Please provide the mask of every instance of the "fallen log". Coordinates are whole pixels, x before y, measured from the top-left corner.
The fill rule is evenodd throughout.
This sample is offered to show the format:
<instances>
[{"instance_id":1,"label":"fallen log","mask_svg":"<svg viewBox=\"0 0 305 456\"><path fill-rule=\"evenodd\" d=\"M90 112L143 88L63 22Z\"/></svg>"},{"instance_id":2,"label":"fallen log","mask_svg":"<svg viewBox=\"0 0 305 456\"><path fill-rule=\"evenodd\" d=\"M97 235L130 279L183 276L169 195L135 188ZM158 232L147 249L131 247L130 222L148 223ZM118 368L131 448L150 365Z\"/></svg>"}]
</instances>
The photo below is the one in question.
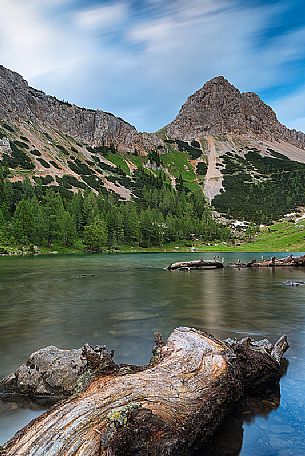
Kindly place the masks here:
<instances>
[{"instance_id":1,"label":"fallen log","mask_svg":"<svg viewBox=\"0 0 305 456\"><path fill-rule=\"evenodd\" d=\"M266 340L255 342L250 339L220 341L208 334L191 328L181 327L173 331L166 343L158 336L152 361L145 369L135 373L123 373L119 371L103 375L94 380L85 391L57 405L24 428L1 450L4 456L81 456L162 455L190 455L197 444L207 439L219 425L227 411L250 390L256 390L274 380L279 371L281 359L288 347L287 337L283 335L275 345Z\"/></svg>"},{"instance_id":2,"label":"fallen log","mask_svg":"<svg viewBox=\"0 0 305 456\"><path fill-rule=\"evenodd\" d=\"M212 269L223 268L224 266L223 262L216 260L208 260L198 259L200 260L195 260L182 262L178 262L170 264L166 269L171 270L183 270L202 269Z\"/></svg>"},{"instance_id":3,"label":"fallen log","mask_svg":"<svg viewBox=\"0 0 305 456\"><path fill-rule=\"evenodd\" d=\"M305 267L305 255L301 256L297 256L295 257L291 255L287 256L289 257L283 258L277 258L273 256L272 258L268 259L264 259L260 261L252 260L251 262L247 263L247 267L257 268L266 267L270 267L274 268L279 267Z\"/></svg>"}]
</instances>

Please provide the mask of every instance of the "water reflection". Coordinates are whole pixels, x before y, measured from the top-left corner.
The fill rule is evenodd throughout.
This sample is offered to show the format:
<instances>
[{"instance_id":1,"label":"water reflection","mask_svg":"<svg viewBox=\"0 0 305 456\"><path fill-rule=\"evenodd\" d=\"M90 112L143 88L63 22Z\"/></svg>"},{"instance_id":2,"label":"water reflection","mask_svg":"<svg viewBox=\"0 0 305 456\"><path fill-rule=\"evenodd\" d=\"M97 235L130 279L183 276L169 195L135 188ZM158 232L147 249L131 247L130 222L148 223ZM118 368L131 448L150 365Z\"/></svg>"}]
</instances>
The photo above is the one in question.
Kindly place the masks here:
<instances>
[{"instance_id":1,"label":"water reflection","mask_svg":"<svg viewBox=\"0 0 305 456\"><path fill-rule=\"evenodd\" d=\"M305 271L296 269L274 270L240 270L230 269L203 271L194 271L190 273L164 271L163 267L176 260L194 258L192 254L139 255L15 258L0 258L0 377L7 375L25 360L30 353L46 345L56 345L63 348L81 347L85 341L94 344L104 344L115 350L117 362L145 364L149 360L153 341L153 331L159 331L165 338L176 326L183 325L200 327L220 338L249 335L255 338L267 337L274 342L281 334L288 334L291 347L287 353L290 363L289 372L281 381L282 398L280 406L270 411L268 415L248 421L244 413L234 418L234 427L242 418L243 440L240 456L253 456L253 444L256 448L255 456L287 456L287 442L293 449L293 455L305 455L305 446L302 437L305 426L304 410L305 368L305 287L282 287L282 281L289 279L304 279ZM0 403L0 444L41 411L18 408L13 404L8 411L7 404ZM250 260L258 254L221 254L229 262ZM280 444L275 429L286 429L284 442Z\"/></svg>"},{"instance_id":2,"label":"water reflection","mask_svg":"<svg viewBox=\"0 0 305 456\"><path fill-rule=\"evenodd\" d=\"M253 423L259 417L267 420L271 412L277 410L280 405L280 386L279 382L281 377L285 376L288 368L288 361L284 359L281 364L281 371L277 377L265 388L261 391L257 391L254 396L248 395L242 403L238 404L233 411L225 419L203 450L198 450L195 456L236 456L240 455L243 443L244 430L244 426ZM258 452L254 454L260 454Z\"/></svg>"}]
</instances>

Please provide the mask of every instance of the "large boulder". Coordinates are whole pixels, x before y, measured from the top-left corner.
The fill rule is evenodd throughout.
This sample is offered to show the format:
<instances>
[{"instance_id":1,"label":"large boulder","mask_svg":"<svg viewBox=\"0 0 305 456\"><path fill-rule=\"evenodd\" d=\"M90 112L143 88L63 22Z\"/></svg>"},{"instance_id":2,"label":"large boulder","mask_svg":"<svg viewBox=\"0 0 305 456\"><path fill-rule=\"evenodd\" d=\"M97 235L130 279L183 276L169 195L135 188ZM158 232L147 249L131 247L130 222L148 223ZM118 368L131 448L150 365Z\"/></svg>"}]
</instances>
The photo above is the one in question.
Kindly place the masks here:
<instances>
[{"instance_id":1,"label":"large boulder","mask_svg":"<svg viewBox=\"0 0 305 456\"><path fill-rule=\"evenodd\" d=\"M0 383L0 397L7 398L19 396L25 396L33 399L43 397L60 397L68 396L82 389L86 385L87 381L96 375L104 372L111 371L115 368L115 364L112 359L114 352L109 352L102 346L92 347L86 343L82 349L63 350L53 346L49 346L41 349L31 354L27 361L14 372L3 379Z\"/></svg>"}]
</instances>

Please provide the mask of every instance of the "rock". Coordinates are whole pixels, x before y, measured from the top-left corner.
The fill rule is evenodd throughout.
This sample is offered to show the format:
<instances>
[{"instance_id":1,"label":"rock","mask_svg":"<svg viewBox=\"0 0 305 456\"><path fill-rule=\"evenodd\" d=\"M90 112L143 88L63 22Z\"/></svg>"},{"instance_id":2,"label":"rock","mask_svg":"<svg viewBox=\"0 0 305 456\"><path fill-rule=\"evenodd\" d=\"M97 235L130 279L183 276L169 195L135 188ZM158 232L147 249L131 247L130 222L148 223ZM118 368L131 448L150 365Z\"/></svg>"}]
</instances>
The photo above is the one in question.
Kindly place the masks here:
<instances>
[{"instance_id":1,"label":"rock","mask_svg":"<svg viewBox=\"0 0 305 456\"><path fill-rule=\"evenodd\" d=\"M175 120L166 127L166 133L169 139L178 139L186 141L199 140L208 135L222 135L228 133L234 133L238 135L247 135L252 134L257 137L267 141L282 140L301 148L305 148L305 134L294 130L290 130L279 122L274 111L267 105L254 93L242 93L225 79L222 75L209 81L200 89L187 99L186 103L182 107Z\"/></svg>"},{"instance_id":2,"label":"rock","mask_svg":"<svg viewBox=\"0 0 305 456\"><path fill-rule=\"evenodd\" d=\"M2 394L9 395L25 395L32 397L42 395L57 396L68 395L72 392L76 385L78 378L85 368L86 362L82 357L82 350L61 350L54 346L49 346L39 350L31 355L25 363L17 369L14 373L3 379L0 385L0 390Z\"/></svg>"},{"instance_id":3,"label":"rock","mask_svg":"<svg viewBox=\"0 0 305 456\"><path fill-rule=\"evenodd\" d=\"M283 285L287 286L296 287L301 285L305 285L305 282L301 280L287 280L283 282Z\"/></svg>"},{"instance_id":4,"label":"rock","mask_svg":"<svg viewBox=\"0 0 305 456\"><path fill-rule=\"evenodd\" d=\"M114 352L108 352L104 346L91 347L88 343L81 349L62 350L54 346L49 346L41 349L31 355L26 362L13 373L4 378L0 383L0 397L7 398L25 396L31 399L43 397L61 397L68 396L74 393L76 389L80 391L85 384L96 375L109 370L113 371L116 366L112 359Z\"/></svg>"},{"instance_id":5,"label":"rock","mask_svg":"<svg viewBox=\"0 0 305 456\"><path fill-rule=\"evenodd\" d=\"M3 154L4 151L4 153L11 152L10 142L9 142L8 138L4 137L5 138L0 139L0 150Z\"/></svg>"}]
</instances>

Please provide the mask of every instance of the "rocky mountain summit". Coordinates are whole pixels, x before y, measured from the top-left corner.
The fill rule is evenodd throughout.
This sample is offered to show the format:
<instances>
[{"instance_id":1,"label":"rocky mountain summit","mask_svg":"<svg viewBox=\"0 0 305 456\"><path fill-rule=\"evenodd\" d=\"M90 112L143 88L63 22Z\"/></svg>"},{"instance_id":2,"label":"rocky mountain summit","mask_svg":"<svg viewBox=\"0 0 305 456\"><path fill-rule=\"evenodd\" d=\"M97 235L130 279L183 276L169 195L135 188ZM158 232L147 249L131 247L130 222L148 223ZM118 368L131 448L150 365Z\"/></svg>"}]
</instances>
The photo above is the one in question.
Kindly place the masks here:
<instances>
[{"instance_id":1,"label":"rocky mountain summit","mask_svg":"<svg viewBox=\"0 0 305 456\"><path fill-rule=\"evenodd\" d=\"M242 93L225 79L222 75L209 81L199 90L187 99L186 103L182 107L175 120L168 125L166 129L166 133L169 138L176 139L181 139L187 141L196 140L208 135L219 135L230 133L241 135L252 135L268 141L286 141L298 147L304 148L305 144L305 134L294 130L290 130L279 122L274 111L267 105L253 92Z\"/></svg>"},{"instance_id":2,"label":"rocky mountain summit","mask_svg":"<svg viewBox=\"0 0 305 456\"><path fill-rule=\"evenodd\" d=\"M152 134L141 134L137 132L136 128L124 120L113 115L102 111L82 108L48 95L29 86L27 82L17 73L0 66L0 117L17 124L24 123L37 125L42 128L51 128L93 146L98 146L102 144L108 146L114 146L119 152L143 152L149 149L157 147L161 142L157 136Z\"/></svg>"}]
</instances>

